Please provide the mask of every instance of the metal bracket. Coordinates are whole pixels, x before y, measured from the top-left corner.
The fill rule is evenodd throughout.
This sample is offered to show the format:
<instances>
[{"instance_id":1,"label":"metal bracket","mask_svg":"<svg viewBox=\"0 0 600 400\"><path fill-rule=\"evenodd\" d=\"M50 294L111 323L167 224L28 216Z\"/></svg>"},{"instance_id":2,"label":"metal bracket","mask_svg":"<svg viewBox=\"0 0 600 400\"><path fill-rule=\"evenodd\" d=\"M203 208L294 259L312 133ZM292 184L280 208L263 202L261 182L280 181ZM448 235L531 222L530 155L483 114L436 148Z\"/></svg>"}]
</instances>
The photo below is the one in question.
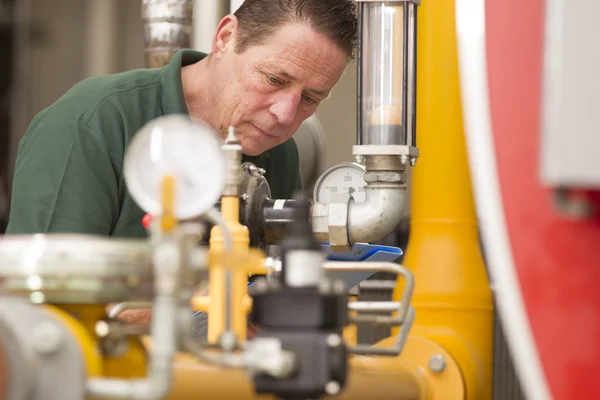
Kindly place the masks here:
<instances>
[{"instance_id":1,"label":"metal bracket","mask_svg":"<svg viewBox=\"0 0 600 400\"><path fill-rule=\"evenodd\" d=\"M357 324L367 324L391 326L400 326L393 348L379 348L366 345L358 345L349 348L350 353L364 355L396 356L401 353L415 318L415 309L410 304L414 287L414 278L411 272L405 267L399 264L388 262L365 262L361 263L339 262L325 262L324 266L326 270L335 271L368 271L393 273L403 276L405 280L405 285L400 302L383 301L379 302L351 302L347 305L349 310L364 312L397 312L396 316L372 315L360 315L350 318L351 322Z\"/></svg>"}]
</instances>

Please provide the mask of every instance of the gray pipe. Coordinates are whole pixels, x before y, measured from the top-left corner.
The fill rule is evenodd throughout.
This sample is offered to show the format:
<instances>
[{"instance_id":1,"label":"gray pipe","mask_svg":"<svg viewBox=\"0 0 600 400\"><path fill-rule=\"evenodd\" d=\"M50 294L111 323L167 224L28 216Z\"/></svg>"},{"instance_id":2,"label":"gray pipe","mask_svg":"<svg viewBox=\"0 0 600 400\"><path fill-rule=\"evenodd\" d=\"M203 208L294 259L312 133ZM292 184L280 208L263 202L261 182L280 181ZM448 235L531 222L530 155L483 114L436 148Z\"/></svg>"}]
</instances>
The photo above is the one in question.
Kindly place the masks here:
<instances>
[{"instance_id":1,"label":"gray pipe","mask_svg":"<svg viewBox=\"0 0 600 400\"><path fill-rule=\"evenodd\" d=\"M144 27L145 43L144 41L145 63L147 68L160 68L167 64L174 53L181 49L187 48L191 48L193 13L193 0L143 0L142 9L142 19Z\"/></svg>"},{"instance_id":2,"label":"gray pipe","mask_svg":"<svg viewBox=\"0 0 600 400\"><path fill-rule=\"evenodd\" d=\"M406 202L406 186L402 185L384 186L375 186L367 185L365 189L366 195L366 201L362 203L350 202L348 216L348 234L350 243L373 243L381 240L396 228L400 224Z\"/></svg>"}]
</instances>

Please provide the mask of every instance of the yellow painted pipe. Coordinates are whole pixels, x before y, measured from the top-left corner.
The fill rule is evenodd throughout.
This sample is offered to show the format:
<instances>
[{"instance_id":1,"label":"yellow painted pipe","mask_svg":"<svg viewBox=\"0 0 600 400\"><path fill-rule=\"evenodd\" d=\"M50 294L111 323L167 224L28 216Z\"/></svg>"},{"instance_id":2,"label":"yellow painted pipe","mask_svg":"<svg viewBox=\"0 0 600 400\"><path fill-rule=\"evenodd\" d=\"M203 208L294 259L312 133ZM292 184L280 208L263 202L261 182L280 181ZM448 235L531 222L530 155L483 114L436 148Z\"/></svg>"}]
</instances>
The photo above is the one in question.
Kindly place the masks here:
<instances>
[{"instance_id":1,"label":"yellow painted pipe","mask_svg":"<svg viewBox=\"0 0 600 400\"><path fill-rule=\"evenodd\" d=\"M95 327L97 322L106 317L105 307L101 305L44 305L44 310L51 314L67 328L73 338L78 344L85 361L88 376L95 377L120 378L124 379L141 378L146 376L147 353L145 347L140 338L132 337L128 339L126 352L113 356L102 354L100 347L100 341L95 333Z\"/></svg>"},{"instance_id":2,"label":"yellow painted pipe","mask_svg":"<svg viewBox=\"0 0 600 400\"><path fill-rule=\"evenodd\" d=\"M417 135L420 157L413 171L412 190L411 231L404 263L414 274L416 284L412 300L416 313L411 335L426 337L442 345L452 356L460 366L466 387L466 399L491 400L492 387L493 306L492 296L478 240L478 231L466 154L459 86L454 0L424 1L419 8L418 24L417 119ZM399 301L403 286L401 278L393 297Z\"/></svg>"},{"instance_id":3,"label":"yellow painted pipe","mask_svg":"<svg viewBox=\"0 0 600 400\"><path fill-rule=\"evenodd\" d=\"M438 344L428 339L413 336L409 338L401 355L397 357L354 356L350 358L349 375L345 390L333 398L341 400L362 400L367 399L390 400L433 400L438 399L451 400L464 398L464 387L459 367L450 354ZM173 387L167 399L172 400L194 400L200 395L212 399L276 399L270 395L255 395L251 380L248 375L241 370L227 369L201 362L189 354L180 353L174 358L173 369L174 374ZM443 355L447 361L443 373L435 373L428 368L430 353ZM390 347L396 338L387 338L375 346Z\"/></svg>"}]
</instances>

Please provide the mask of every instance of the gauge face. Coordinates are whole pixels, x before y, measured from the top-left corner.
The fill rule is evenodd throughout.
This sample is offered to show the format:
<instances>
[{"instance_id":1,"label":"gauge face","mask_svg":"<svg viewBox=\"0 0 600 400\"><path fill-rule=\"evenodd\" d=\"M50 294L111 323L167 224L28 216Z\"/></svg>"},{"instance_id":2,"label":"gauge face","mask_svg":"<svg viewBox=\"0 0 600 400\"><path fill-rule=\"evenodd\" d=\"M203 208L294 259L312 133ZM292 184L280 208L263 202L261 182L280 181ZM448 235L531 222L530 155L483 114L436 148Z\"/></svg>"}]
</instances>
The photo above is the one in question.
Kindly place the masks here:
<instances>
[{"instance_id":1,"label":"gauge face","mask_svg":"<svg viewBox=\"0 0 600 400\"><path fill-rule=\"evenodd\" d=\"M323 203L327 203L331 202L332 196L336 194L340 194L351 193L354 201L360 203L365 201L365 190L366 183L364 179L365 168L360 165L355 163L344 163L328 168L321 176L316 183L313 195L315 202Z\"/></svg>"},{"instance_id":2,"label":"gauge face","mask_svg":"<svg viewBox=\"0 0 600 400\"><path fill-rule=\"evenodd\" d=\"M212 207L220 198L225 182L225 159L221 149L220 141L215 131L207 125L190 121L187 117L180 115L170 115L155 119L146 125L136 134L129 147L124 162L124 173L127 186L133 198L144 211L154 215L160 215L162 211L161 200L161 186L164 176L172 175L175 182L175 215L180 219L187 219L199 216Z\"/></svg>"}]
</instances>

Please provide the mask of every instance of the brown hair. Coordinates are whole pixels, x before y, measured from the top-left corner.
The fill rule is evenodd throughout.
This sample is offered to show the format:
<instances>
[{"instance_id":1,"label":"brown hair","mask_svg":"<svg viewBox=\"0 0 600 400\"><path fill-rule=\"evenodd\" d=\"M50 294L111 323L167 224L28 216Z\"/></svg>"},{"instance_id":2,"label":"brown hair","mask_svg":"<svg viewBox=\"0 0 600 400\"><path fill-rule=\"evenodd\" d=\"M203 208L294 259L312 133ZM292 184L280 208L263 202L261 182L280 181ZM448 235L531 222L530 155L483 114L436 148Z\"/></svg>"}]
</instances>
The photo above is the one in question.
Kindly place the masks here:
<instances>
[{"instance_id":1,"label":"brown hair","mask_svg":"<svg viewBox=\"0 0 600 400\"><path fill-rule=\"evenodd\" d=\"M236 51L240 54L252 46L263 43L279 28L286 23L295 22L305 22L310 24L312 28L328 37L340 47L350 58L354 58L354 52L357 40L358 24L356 13L356 7L352 0L245 0L240 7L234 14L238 20L239 28L237 38Z\"/></svg>"}]
</instances>

